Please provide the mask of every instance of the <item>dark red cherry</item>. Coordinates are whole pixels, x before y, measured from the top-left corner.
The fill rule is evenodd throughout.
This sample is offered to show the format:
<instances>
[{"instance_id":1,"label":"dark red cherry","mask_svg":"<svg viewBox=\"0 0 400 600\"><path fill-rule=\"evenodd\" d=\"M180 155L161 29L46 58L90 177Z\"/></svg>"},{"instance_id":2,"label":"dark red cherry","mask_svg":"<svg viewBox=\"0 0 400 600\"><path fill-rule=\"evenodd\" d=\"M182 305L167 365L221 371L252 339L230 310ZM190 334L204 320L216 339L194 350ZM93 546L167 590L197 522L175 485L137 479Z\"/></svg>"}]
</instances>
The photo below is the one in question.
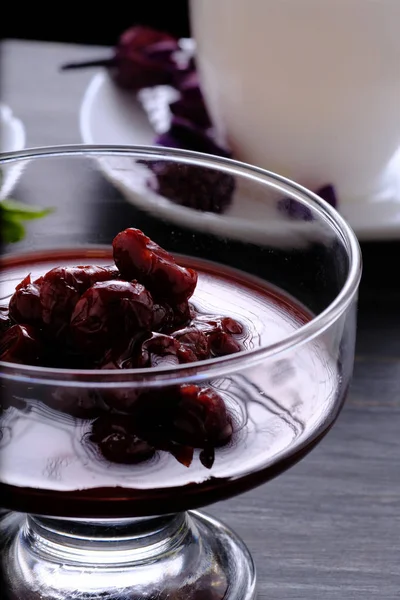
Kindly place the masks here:
<instances>
[{"instance_id":1,"label":"dark red cherry","mask_svg":"<svg viewBox=\"0 0 400 600\"><path fill-rule=\"evenodd\" d=\"M188 327L177 331L172 334L173 337L186 347L192 351L198 360L203 360L209 357L210 353L210 347L209 342L206 336L202 331L195 327Z\"/></svg>"},{"instance_id":2,"label":"dark red cherry","mask_svg":"<svg viewBox=\"0 0 400 600\"><path fill-rule=\"evenodd\" d=\"M114 260L122 276L128 280L136 279L143 283L158 299L165 299L173 304L180 303L188 299L193 293L197 283L197 274L194 270L180 266L170 254L137 229L129 228L118 234L113 241Z\"/></svg>"},{"instance_id":3,"label":"dark red cherry","mask_svg":"<svg viewBox=\"0 0 400 600\"><path fill-rule=\"evenodd\" d=\"M68 414L77 418L86 419L91 419L97 417L102 413L106 411L107 407L104 403L98 391L90 388L62 387L58 387L50 392L43 401L50 407L55 410L62 413Z\"/></svg>"},{"instance_id":4,"label":"dark red cherry","mask_svg":"<svg viewBox=\"0 0 400 600\"><path fill-rule=\"evenodd\" d=\"M88 266L64 267L57 267L49 271L43 276L40 288L40 300L42 307L42 315L44 323L50 326L57 333L63 330L68 324L72 313L81 295L91 286L97 282L107 281L119 277L118 271L115 266L108 267Z\"/></svg>"},{"instance_id":5,"label":"dark red cherry","mask_svg":"<svg viewBox=\"0 0 400 600\"><path fill-rule=\"evenodd\" d=\"M215 357L228 355L239 352L243 349L239 341L234 336L243 333L243 327L239 322L229 317L224 317L208 315L197 315L192 321L192 325L202 331L208 339L211 356Z\"/></svg>"},{"instance_id":6,"label":"dark red cherry","mask_svg":"<svg viewBox=\"0 0 400 600\"><path fill-rule=\"evenodd\" d=\"M174 315L173 326L176 327L182 327L188 324L188 322L192 319L194 315L194 311L192 305L186 301L185 301L180 303L173 306Z\"/></svg>"},{"instance_id":7,"label":"dark red cherry","mask_svg":"<svg viewBox=\"0 0 400 600\"><path fill-rule=\"evenodd\" d=\"M212 355L216 357L220 356L224 356L232 354L239 352L243 349L239 342L235 340L233 336L225 332L221 331L215 331L207 335Z\"/></svg>"},{"instance_id":8,"label":"dark red cherry","mask_svg":"<svg viewBox=\"0 0 400 600\"><path fill-rule=\"evenodd\" d=\"M150 459L155 453L155 449L145 441L139 438L135 429L135 422L134 418L124 415L107 415L98 418L92 425L92 429L89 438L92 443L96 444L104 458L110 462L122 464L136 464Z\"/></svg>"},{"instance_id":9,"label":"dark red cherry","mask_svg":"<svg viewBox=\"0 0 400 600\"><path fill-rule=\"evenodd\" d=\"M237 335L243 333L243 326L237 321L232 318L228 317L223 317L216 315L199 315L199 314L194 317L193 321L193 325L205 332L209 332L217 330L222 331L226 333L233 334Z\"/></svg>"},{"instance_id":10,"label":"dark red cherry","mask_svg":"<svg viewBox=\"0 0 400 600\"><path fill-rule=\"evenodd\" d=\"M9 310L7 306L1 306L0 309L0 333L2 334L9 329L12 325L12 323L9 316Z\"/></svg>"},{"instance_id":11,"label":"dark red cherry","mask_svg":"<svg viewBox=\"0 0 400 600\"><path fill-rule=\"evenodd\" d=\"M179 463L188 468L191 464L193 460L194 450L193 446L186 446L174 443L166 444L164 449L174 456L174 457Z\"/></svg>"},{"instance_id":12,"label":"dark red cherry","mask_svg":"<svg viewBox=\"0 0 400 600\"><path fill-rule=\"evenodd\" d=\"M16 287L16 289L10 300L9 307L9 315L14 322L22 324L42 325L42 310L40 300L40 285L35 282L32 284L30 274Z\"/></svg>"},{"instance_id":13,"label":"dark red cherry","mask_svg":"<svg viewBox=\"0 0 400 600\"><path fill-rule=\"evenodd\" d=\"M150 440L152 444L159 448L167 441L172 438L165 435L166 429L171 425L173 414L181 399L179 386L169 386L165 387L144 391L136 401L134 405L132 414L134 414L137 430L143 439Z\"/></svg>"},{"instance_id":14,"label":"dark red cherry","mask_svg":"<svg viewBox=\"0 0 400 600\"><path fill-rule=\"evenodd\" d=\"M179 49L178 40L166 33L142 26L134 26L125 31L121 36L115 52L114 67L111 72L117 83L122 87L136 91L142 88L172 83L173 75L177 67L173 54Z\"/></svg>"},{"instance_id":15,"label":"dark red cherry","mask_svg":"<svg viewBox=\"0 0 400 600\"><path fill-rule=\"evenodd\" d=\"M104 402L109 409L120 413L131 414L135 414L137 405L143 393L146 393L143 390L132 385L132 387L119 387L116 383L115 389L107 389L102 392L102 398Z\"/></svg>"},{"instance_id":16,"label":"dark red cherry","mask_svg":"<svg viewBox=\"0 0 400 600\"><path fill-rule=\"evenodd\" d=\"M70 268L79 285L81 290L85 290L95 283L118 279L119 275L119 271L115 265L111 265L103 267L92 265L80 266Z\"/></svg>"},{"instance_id":17,"label":"dark red cherry","mask_svg":"<svg viewBox=\"0 0 400 600\"><path fill-rule=\"evenodd\" d=\"M146 393L136 402L134 416L137 429L141 438L148 440L151 444L160 449L170 449L171 444L207 449L226 444L230 439L233 433L231 420L224 401L220 395L210 388L193 385L174 386Z\"/></svg>"},{"instance_id":18,"label":"dark red cherry","mask_svg":"<svg viewBox=\"0 0 400 600\"><path fill-rule=\"evenodd\" d=\"M0 360L8 362L23 364L34 365L40 364L43 356L43 347L40 341L37 331L31 326L27 325L25 326L17 324L9 328L2 336L0 343Z\"/></svg>"},{"instance_id":19,"label":"dark red cherry","mask_svg":"<svg viewBox=\"0 0 400 600\"><path fill-rule=\"evenodd\" d=\"M182 363L196 362L197 358L190 348L182 344L171 336L157 333L154 333L141 344L140 356L138 360L138 364L143 367L173 366Z\"/></svg>"},{"instance_id":20,"label":"dark red cherry","mask_svg":"<svg viewBox=\"0 0 400 600\"><path fill-rule=\"evenodd\" d=\"M115 340L113 346L106 351L103 357L99 360L98 364L99 368L112 370L117 369L132 369L138 367L138 354L140 354L141 344L150 335L147 333L141 332L132 336L122 337L121 339Z\"/></svg>"},{"instance_id":21,"label":"dark red cherry","mask_svg":"<svg viewBox=\"0 0 400 600\"><path fill-rule=\"evenodd\" d=\"M2 385L0 397L0 412L6 410L11 407L15 408L20 411L27 412L31 412L31 406L28 398L32 398L33 394L32 393L33 385L28 383L13 381L9 381L5 382L5 380Z\"/></svg>"},{"instance_id":22,"label":"dark red cherry","mask_svg":"<svg viewBox=\"0 0 400 600\"><path fill-rule=\"evenodd\" d=\"M169 333L188 324L192 316L191 308L187 300L173 306L164 302L155 304L154 307L154 313L153 330L158 332Z\"/></svg>"},{"instance_id":23,"label":"dark red cherry","mask_svg":"<svg viewBox=\"0 0 400 600\"><path fill-rule=\"evenodd\" d=\"M112 347L116 340L135 334L142 330L150 330L153 320L153 301L150 293L140 284L136 282L129 282L118 280L112 280L95 284L85 292L77 303L71 318L71 332L76 344L81 350L101 354L108 348Z\"/></svg>"},{"instance_id":24,"label":"dark red cherry","mask_svg":"<svg viewBox=\"0 0 400 600\"><path fill-rule=\"evenodd\" d=\"M180 388L177 386L170 386L162 389L145 391L136 401L132 406L132 413L136 429L140 438L146 440L149 444L157 449L170 453L179 462L184 466L189 467L193 459L194 450L192 445L183 445L174 441L171 437L172 421L175 410L180 400Z\"/></svg>"},{"instance_id":25,"label":"dark red cherry","mask_svg":"<svg viewBox=\"0 0 400 600\"><path fill-rule=\"evenodd\" d=\"M162 331L172 326L174 319L174 314L173 310L171 306L165 303L155 303L153 310L153 327L152 327L154 331Z\"/></svg>"},{"instance_id":26,"label":"dark red cherry","mask_svg":"<svg viewBox=\"0 0 400 600\"><path fill-rule=\"evenodd\" d=\"M92 67L105 67L109 69L111 76L119 86L136 92L143 88L164 85L172 85L177 78L177 71L185 68L176 61L175 53L180 50L177 39L166 33L150 28L136 25L123 32L112 56L103 59L69 63L62 65L63 70Z\"/></svg>"},{"instance_id":27,"label":"dark red cherry","mask_svg":"<svg viewBox=\"0 0 400 600\"><path fill-rule=\"evenodd\" d=\"M189 444L198 448L208 448L226 444L230 439L233 433L231 420L224 401L220 395L210 388L193 385L183 385L180 389L181 399L174 414L171 434L174 440L184 445Z\"/></svg>"},{"instance_id":28,"label":"dark red cherry","mask_svg":"<svg viewBox=\"0 0 400 600\"><path fill-rule=\"evenodd\" d=\"M68 273L67 269L59 267L51 270L44 276L40 291L40 300L42 308L42 317L45 324L51 327L56 336L67 327L73 310L80 297L80 293L79 288L73 276Z\"/></svg>"},{"instance_id":29,"label":"dark red cherry","mask_svg":"<svg viewBox=\"0 0 400 600\"><path fill-rule=\"evenodd\" d=\"M237 321L232 318L228 317L223 317L221 318L220 319L220 325L223 331L227 333L238 335L243 333L243 326Z\"/></svg>"},{"instance_id":30,"label":"dark red cherry","mask_svg":"<svg viewBox=\"0 0 400 600\"><path fill-rule=\"evenodd\" d=\"M215 450L213 447L209 447L202 450L199 455L200 462L202 463L205 468L210 469L211 469L215 461Z\"/></svg>"},{"instance_id":31,"label":"dark red cherry","mask_svg":"<svg viewBox=\"0 0 400 600\"><path fill-rule=\"evenodd\" d=\"M102 369L116 370L121 369L132 369L138 367L138 355L141 341L147 337L147 333L142 333L138 335L116 343L113 347L108 350L99 362L98 366ZM105 403L111 410L126 413L131 413L135 411L136 405L139 398L147 392L141 388L135 387L135 385L120 387L116 384L114 388L109 388L102 391L102 397Z\"/></svg>"}]
</instances>

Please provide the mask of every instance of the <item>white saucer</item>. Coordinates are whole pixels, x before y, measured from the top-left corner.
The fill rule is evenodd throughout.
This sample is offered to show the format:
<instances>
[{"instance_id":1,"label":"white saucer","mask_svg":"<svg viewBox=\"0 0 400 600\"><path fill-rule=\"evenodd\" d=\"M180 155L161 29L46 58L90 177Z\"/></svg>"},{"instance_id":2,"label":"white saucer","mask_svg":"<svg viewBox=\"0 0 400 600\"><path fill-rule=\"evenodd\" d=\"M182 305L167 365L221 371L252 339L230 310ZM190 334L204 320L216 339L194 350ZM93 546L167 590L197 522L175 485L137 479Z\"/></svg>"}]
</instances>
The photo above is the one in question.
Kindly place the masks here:
<instances>
[{"instance_id":1,"label":"white saucer","mask_svg":"<svg viewBox=\"0 0 400 600\"><path fill-rule=\"evenodd\" d=\"M17 151L23 149L25 144L25 130L21 120L15 117L10 107L4 104L0 103L0 152L6 152ZM19 165L13 165L13 167L2 167L2 174L3 177L0 192L0 200L8 196L16 182L20 173Z\"/></svg>"},{"instance_id":2,"label":"white saucer","mask_svg":"<svg viewBox=\"0 0 400 600\"><path fill-rule=\"evenodd\" d=\"M118 89L106 73L102 71L94 76L85 93L80 110L80 127L82 139L85 144L153 145L156 133L167 131L169 124L168 104L177 92L166 86L143 90L138 95ZM139 170L129 177L122 165L102 162L102 167L106 176L119 188L128 201L171 222L204 231L255 240L259 236L265 239L266 229L274 236L282 236L282 231L287 231L287 220L283 221L278 212L263 204L262 198L246 200L246 204L233 199L231 207L222 215L202 212L180 206L148 190L144 184L143 174ZM391 191L379 198L343 204L340 208L340 212L352 227L360 240L400 239L400 150L391 166ZM293 221L293 233L303 237L308 224Z\"/></svg>"}]
</instances>

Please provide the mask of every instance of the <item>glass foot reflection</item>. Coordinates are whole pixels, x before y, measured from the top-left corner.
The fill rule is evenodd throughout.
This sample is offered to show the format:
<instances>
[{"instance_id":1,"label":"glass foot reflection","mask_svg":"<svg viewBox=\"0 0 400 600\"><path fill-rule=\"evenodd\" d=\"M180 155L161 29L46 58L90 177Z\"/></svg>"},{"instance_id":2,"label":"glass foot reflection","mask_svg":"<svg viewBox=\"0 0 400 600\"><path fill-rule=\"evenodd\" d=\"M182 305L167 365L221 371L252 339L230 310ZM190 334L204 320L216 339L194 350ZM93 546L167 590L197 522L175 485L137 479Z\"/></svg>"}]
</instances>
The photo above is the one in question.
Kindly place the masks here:
<instances>
[{"instance_id":1,"label":"glass foot reflection","mask_svg":"<svg viewBox=\"0 0 400 600\"><path fill-rule=\"evenodd\" d=\"M250 554L243 543L233 532L217 521L196 511L151 519L141 519L73 521L27 516L23 525L3 552L5 584L5 600L111 600L252 600L255 596L255 570Z\"/></svg>"}]
</instances>

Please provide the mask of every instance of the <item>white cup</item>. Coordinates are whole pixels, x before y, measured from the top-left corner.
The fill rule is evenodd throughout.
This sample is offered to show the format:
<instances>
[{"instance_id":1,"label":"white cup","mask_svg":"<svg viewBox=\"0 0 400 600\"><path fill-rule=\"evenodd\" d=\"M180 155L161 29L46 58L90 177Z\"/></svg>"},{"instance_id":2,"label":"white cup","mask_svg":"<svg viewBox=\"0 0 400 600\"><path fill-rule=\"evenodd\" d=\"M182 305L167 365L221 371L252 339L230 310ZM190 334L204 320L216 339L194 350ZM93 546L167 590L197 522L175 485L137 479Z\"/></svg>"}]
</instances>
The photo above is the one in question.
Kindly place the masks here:
<instances>
[{"instance_id":1,"label":"white cup","mask_svg":"<svg viewBox=\"0 0 400 600\"><path fill-rule=\"evenodd\" d=\"M229 144L236 158L283 174L314 190L333 183L341 201L370 199L383 194L390 187L395 153L400 147L400 0L191 0L191 22L202 89L216 130Z\"/></svg>"}]
</instances>

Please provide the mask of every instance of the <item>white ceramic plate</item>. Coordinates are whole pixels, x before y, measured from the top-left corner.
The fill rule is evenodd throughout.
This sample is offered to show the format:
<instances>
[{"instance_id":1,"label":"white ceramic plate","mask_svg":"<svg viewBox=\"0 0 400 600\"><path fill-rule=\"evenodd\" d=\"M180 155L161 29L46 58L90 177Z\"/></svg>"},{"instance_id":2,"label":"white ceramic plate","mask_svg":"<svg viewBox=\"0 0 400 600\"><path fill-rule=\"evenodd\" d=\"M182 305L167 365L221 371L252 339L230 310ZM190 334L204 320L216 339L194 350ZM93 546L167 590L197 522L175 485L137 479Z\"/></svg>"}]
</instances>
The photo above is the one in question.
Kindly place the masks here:
<instances>
[{"instance_id":1,"label":"white ceramic plate","mask_svg":"<svg viewBox=\"0 0 400 600\"><path fill-rule=\"evenodd\" d=\"M166 86L144 90L138 95L118 89L105 72L101 71L91 81L84 96L80 112L80 129L83 142L89 144L152 145L156 135L168 129L169 123L168 104L177 92ZM195 229L257 241L257 237L264 239L267 231L275 238L281 237L283 231L287 233L288 221L263 203L261 198L246 198L246 202L239 202L237 193L230 208L222 215L204 213L177 205L163 197L149 191L144 184L144 173L137 172L128 174L131 169L124 168L118 158L117 164L102 160L102 168L105 174L121 191L128 201L173 223L188 226ZM378 198L343 204L340 208L340 212L354 229L360 240L400 239L400 150L392 163L388 174L390 182L387 192ZM294 221L291 225L293 234L303 238L308 224Z\"/></svg>"},{"instance_id":2,"label":"white ceramic plate","mask_svg":"<svg viewBox=\"0 0 400 600\"><path fill-rule=\"evenodd\" d=\"M21 120L15 117L10 107L0 103L0 151L3 152L17 151L23 149L25 144L25 130ZM3 167L3 177L0 192L0 200L8 196L10 193L18 178L20 169L18 165L14 165L12 168L8 167Z\"/></svg>"}]
</instances>

